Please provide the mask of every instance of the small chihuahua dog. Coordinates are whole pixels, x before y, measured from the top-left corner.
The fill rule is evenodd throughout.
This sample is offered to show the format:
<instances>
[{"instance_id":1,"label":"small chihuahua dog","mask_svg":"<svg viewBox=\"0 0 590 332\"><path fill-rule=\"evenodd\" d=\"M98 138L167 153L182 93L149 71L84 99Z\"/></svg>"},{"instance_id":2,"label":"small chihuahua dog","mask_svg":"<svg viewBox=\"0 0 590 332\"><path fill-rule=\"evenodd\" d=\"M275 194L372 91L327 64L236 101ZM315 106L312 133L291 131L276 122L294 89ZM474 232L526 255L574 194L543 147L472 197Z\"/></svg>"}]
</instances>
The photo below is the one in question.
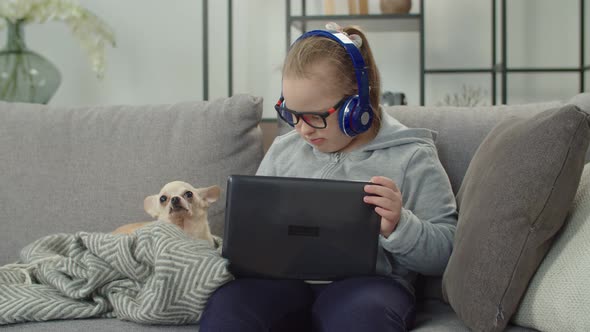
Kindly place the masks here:
<instances>
[{"instance_id":1,"label":"small chihuahua dog","mask_svg":"<svg viewBox=\"0 0 590 332\"><path fill-rule=\"evenodd\" d=\"M144 201L144 210L153 217L160 221L168 222L176 225L182 229L192 238L206 240L214 247L214 243L208 222L208 209L210 204L218 200L221 191L220 187L215 185L210 187L202 188L195 188L191 185L185 182L179 181L174 181L165 185L158 194L146 197ZM113 233L124 234L128 234L148 224L150 222L139 222L122 226L116 229Z\"/></svg>"}]
</instances>

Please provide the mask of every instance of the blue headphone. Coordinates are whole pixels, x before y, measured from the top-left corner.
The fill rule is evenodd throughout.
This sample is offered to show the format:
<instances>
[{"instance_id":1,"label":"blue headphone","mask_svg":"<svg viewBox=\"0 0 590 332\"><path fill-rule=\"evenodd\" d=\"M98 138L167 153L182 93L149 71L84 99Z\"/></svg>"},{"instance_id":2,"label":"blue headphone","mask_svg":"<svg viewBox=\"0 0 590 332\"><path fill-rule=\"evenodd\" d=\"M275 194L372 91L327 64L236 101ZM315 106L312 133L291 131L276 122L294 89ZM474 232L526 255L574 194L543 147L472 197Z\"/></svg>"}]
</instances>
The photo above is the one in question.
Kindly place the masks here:
<instances>
[{"instance_id":1,"label":"blue headphone","mask_svg":"<svg viewBox=\"0 0 590 332\"><path fill-rule=\"evenodd\" d=\"M358 95L354 95L346 98L338 110L339 124L341 131L349 137L353 137L366 131L370 128L373 118L373 110L369 98L369 84L367 70L364 60L360 51L348 36L344 33L321 30L313 30L302 34L292 45L298 42L299 40L313 36L318 36L331 39L339 43L346 50L352 61L356 77L358 89ZM279 108L284 108L285 104L283 96L281 95Z\"/></svg>"}]
</instances>

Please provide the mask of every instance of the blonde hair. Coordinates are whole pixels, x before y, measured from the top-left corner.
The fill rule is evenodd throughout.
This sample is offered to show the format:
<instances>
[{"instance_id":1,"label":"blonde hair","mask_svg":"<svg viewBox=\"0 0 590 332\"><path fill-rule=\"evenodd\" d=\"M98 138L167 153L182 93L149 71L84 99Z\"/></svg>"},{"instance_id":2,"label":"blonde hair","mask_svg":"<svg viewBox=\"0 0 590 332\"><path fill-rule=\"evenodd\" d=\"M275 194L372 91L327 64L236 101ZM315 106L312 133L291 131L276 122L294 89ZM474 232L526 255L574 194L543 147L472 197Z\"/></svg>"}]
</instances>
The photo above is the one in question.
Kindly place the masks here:
<instances>
[{"instance_id":1,"label":"blonde hair","mask_svg":"<svg viewBox=\"0 0 590 332\"><path fill-rule=\"evenodd\" d=\"M352 61L350 56L344 47L334 40L319 36L311 36L293 43L286 57L283 68L283 76L291 76L297 78L309 78L311 66L320 62L327 63L332 70L333 75L329 84L344 90L345 95L354 95L358 94L358 85ZM378 131L381 123L381 111L379 106L380 98L380 76L371 50L367 39L365 35L359 27L353 26L343 27L343 31L349 35L355 34L362 38L362 45L360 48L360 52L365 62L367 69L369 88L369 100L374 112L373 124L371 126L371 130Z\"/></svg>"}]
</instances>

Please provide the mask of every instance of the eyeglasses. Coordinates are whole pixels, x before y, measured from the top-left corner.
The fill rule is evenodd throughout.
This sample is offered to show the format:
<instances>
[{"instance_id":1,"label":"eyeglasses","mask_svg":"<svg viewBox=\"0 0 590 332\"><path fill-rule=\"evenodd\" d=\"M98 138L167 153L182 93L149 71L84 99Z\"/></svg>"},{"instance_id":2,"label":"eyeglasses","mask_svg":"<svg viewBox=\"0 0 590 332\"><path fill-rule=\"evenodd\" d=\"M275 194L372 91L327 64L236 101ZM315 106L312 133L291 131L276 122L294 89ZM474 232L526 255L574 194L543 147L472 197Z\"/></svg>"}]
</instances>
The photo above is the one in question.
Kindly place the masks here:
<instances>
[{"instance_id":1,"label":"eyeglasses","mask_svg":"<svg viewBox=\"0 0 590 332\"><path fill-rule=\"evenodd\" d=\"M282 96L274 107L281 119L293 127L298 124L300 119L303 119L304 122L310 126L317 129L323 129L327 127L326 118L337 111L342 105L349 96L345 96L335 105L325 112L299 112L288 109L283 103L284 99Z\"/></svg>"}]
</instances>

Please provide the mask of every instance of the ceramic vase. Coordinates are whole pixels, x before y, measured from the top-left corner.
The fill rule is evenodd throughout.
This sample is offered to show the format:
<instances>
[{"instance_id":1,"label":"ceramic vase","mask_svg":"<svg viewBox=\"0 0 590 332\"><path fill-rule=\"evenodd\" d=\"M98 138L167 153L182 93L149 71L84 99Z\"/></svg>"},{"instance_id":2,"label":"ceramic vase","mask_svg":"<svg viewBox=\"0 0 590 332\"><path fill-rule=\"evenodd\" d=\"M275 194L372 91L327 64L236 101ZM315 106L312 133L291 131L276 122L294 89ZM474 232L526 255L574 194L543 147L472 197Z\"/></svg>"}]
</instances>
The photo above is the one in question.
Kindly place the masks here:
<instances>
[{"instance_id":1,"label":"ceramic vase","mask_svg":"<svg viewBox=\"0 0 590 332\"><path fill-rule=\"evenodd\" d=\"M7 39L5 47L0 52L0 100L15 102L35 103L46 104L53 96L57 90L61 82L61 75L56 66L44 57L37 53L28 49L25 42L23 28L24 24L22 21L12 22L7 19Z\"/></svg>"},{"instance_id":2,"label":"ceramic vase","mask_svg":"<svg viewBox=\"0 0 590 332\"><path fill-rule=\"evenodd\" d=\"M383 14L406 14L410 11L412 4L412 0L380 0L380 9Z\"/></svg>"}]
</instances>

